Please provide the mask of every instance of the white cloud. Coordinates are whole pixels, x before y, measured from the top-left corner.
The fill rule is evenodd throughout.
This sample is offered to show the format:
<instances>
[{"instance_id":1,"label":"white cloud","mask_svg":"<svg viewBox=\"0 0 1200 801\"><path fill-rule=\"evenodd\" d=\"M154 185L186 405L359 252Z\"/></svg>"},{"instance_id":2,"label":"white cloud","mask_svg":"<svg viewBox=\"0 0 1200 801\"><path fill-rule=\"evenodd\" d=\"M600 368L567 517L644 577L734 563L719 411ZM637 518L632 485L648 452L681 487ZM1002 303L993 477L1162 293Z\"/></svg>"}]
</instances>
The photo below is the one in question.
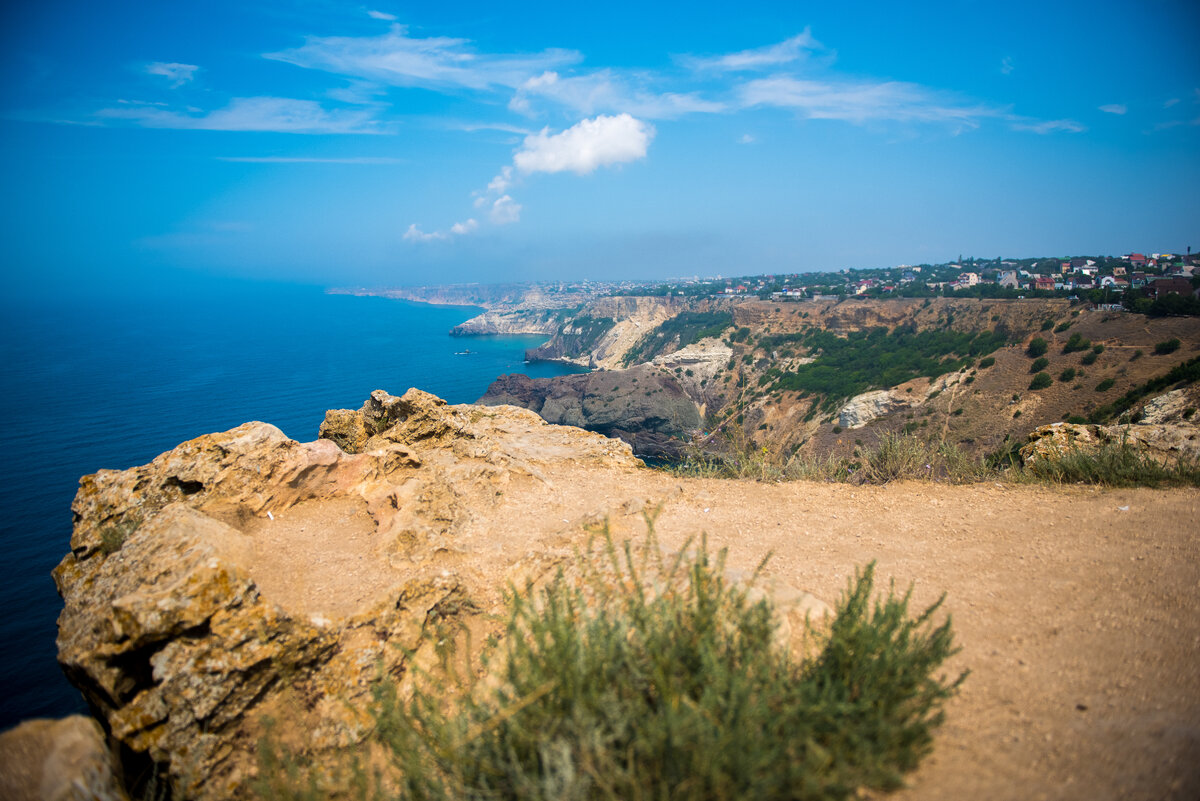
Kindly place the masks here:
<instances>
[{"instance_id":1,"label":"white cloud","mask_svg":"<svg viewBox=\"0 0 1200 801\"><path fill-rule=\"evenodd\" d=\"M630 78L618 74L611 70L603 70L583 75L565 77L554 71L547 71L524 81L509 103L509 109L526 114L533 112L531 98L543 98L586 115L602 112L622 112L653 119L675 118L690 113L714 113L726 110L725 104L704 99L697 93L654 92L648 88L632 85Z\"/></svg>"},{"instance_id":2,"label":"white cloud","mask_svg":"<svg viewBox=\"0 0 1200 801\"><path fill-rule=\"evenodd\" d=\"M1015 70L1013 59L1009 56L1005 56L1002 60L1000 70L1002 74L1007 75L1011 74Z\"/></svg>"},{"instance_id":3,"label":"white cloud","mask_svg":"<svg viewBox=\"0 0 1200 801\"><path fill-rule=\"evenodd\" d=\"M402 238L407 241L418 242L447 241L453 237L469 234L478 228L478 222L473 218L454 224L446 231L423 232L417 223L410 224Z\"/></svg>"},{"instance_id":4,"label":"white cloud","mask_svg":"<svg viewBox=\"0 0 1200 801\"><path fill-rule=\"evenodd\" d=\"M738 89L743 107L774 106L794 109L807 118L840 120L858 124L880 121L943 123L977 128L980 118L999 115L999 110L980 105L972 105L915 84L899 82L835 82L799 79L788 76L776 76L746 82Z\"/></svg>"},{"instance_id":5,"label":"white cloud","mask_svg":"<svg viewBox=\"0 0 1200 801\"><path fill-rule=\"evenodd\" d=\"M1086 126L1076 121L1068 119L1063 119L1046 121L1024 120L1013 118L1011 124L1012 130L1033 132L1042 135L1061 131L1072 133L1079 133L1087 130Z\"/></svg>"},{"instance_id":6,"label":"white cloud","mask_svg":"<svg viewBox=\"0 0 1200 801\"><path fill-rule=\"evenodd\" d=\"M1163 108L1169 108L1179 103L1181 99L1177 98L1171 98L1164 102Z\"/></svg>"},{"instance_id":7,"label":"white cloud","mask_svg":"<svg viewBox=\"0 0 1200 801\"><path fill-rule=\"evenodd\" d=\"M631 162L645 157L650 142L656 133L651 125L626 114L614 116L601 115L591 119L586 119L557 134L550 134L548 129L527 137L521 148L514 156L514 166L523 173L571 171L580 174L589 174L599 167Z\"/></svg>"},{"instance_id":8,"label":"white cloud","mask_svg":"<svg viewBox=\"0 0 1200 801\"><path fill-rule=\"evenodd\" d=\"M503 195L495 200L490 211L489 215L492 222L499 225L515 223L519 221L522 206L514 201L509 195Z\"/></svg>"},{"instance_id":9,"label":"white cloud","mask_svg":"<svg viewBox=\"0 0 1200 801\"><path fill-rule=\"evenodd\" d=\"M195 65L176 63L152 62L145 67L145 73L166 78L170 84L171 88L177 88L193 80L199 67Z\"/></svg>"},{"instance_id":10,"label":"white cloud","mask_svg":"<svg viewBox=\"0 0 1200 801\"><path fill-rule=\"evenodd\" d=\"M427 242L447 239L449 235L444 232L436 232L426 233L421 231L418 224L412 223L403 235L403 239L407 241Z\"/></svg>"},{"instance_id":11,"label":"white cloud","mask_svg":"<svg viewBox=\"0 0 1200 801\"><path fill-rule=\"evenodd\" d=\"M396 16L392 14L376 10L367 10L367 15L373 19L393 22L397 20Z\"/></svg>"},{"instance_id":12,"label":"white cloud","mask_svg":"<svg viewBox=\"0 0 1200 801\"><path fill-rule=\"evenodd\" d=\"M741 144L751 144L757 141L753 135L746 133L741 136L738 141Z\"/></svg>"},{"instance_id":13,"label":"white cloud","mask_svg":"<svg viewBox=\"0 0 1200 801\"><path fill-rule=\"evenodd\" d=\"M301 47L263 55L267 58L307 68L376 81L389 85L437 88L449 86L485 89L499 87L517 88L532 75L552 68L578 62L581 57L577 52L559 49L551 49L531 55L480 54L473 51L468 40L445 37L414 38L409 36L407 26L396 24L385 34L373 37L308 37Z\"/></svg>"},{"instance_id":14,"label":"white cloud","mask_svg":"<svg viewBox=\"0 0 1200 801\"><path fill-rule=\"evenodd\" d=\"M233 98L227 107L206 113L186 113L147 107L111 108L97 112L97 116L108 119L125 119L147 128L237 131L254 131L311 134L367 134L388 132L373 117L373 112L368 110L327 110L315 101L273 97Z\"/></svg>"},{"instance_id":15,"label":"white cloud","mask_svg":"<svg viewBox=\"0 0 1200 801\"><path fill-rule=\"evenodd\" d=\"M505 166L498 175L489 182L487 189L488 193L503 194L506 192L512 181L512 166Z\"/></svg>"},{"instance_id":16,"label":"white cloud","mask_svg":"<svg viewBox=\"0 0 1200 801\"><path fill-rule=\"evenodd\" d=\"M1107 113L1118 115L1123 115L1127 113L1127 106L1123 104L1107 104L1098 107L1100 111Z\"/></svg>"},{"instance_id":17,"label":"white cloud","mask_svg":"<svg viewBox=\"0 0 1200 801\"><path fill-rule=\"evenodd\" d=\"M686 65L699 70L730 71L748 71L774 67L794 61L802 57L807 52L823 49L822 45L812 36L810 28L806 27L802 33L776 44L741 51L714 57L684 57L679 59Z\"/></svg>"}]
</instances>

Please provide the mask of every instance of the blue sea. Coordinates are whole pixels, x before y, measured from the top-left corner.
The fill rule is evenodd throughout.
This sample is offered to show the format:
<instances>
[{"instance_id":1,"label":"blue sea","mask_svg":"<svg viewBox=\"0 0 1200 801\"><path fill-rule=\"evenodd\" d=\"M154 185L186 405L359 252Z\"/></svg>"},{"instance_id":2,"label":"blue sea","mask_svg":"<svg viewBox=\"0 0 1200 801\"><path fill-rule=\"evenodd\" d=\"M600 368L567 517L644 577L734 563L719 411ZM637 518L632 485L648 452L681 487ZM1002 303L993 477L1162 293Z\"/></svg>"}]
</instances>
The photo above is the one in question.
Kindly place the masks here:
<instances>
[{"instance_id":1,"label":"blue sea","mask_svg":"<svg viewBox=\"0 0 1200 801\"><path fill-rule=\"evenodd\" d=\"M0 731L30 717L64 715L85 710L80 694L66 682L55 659L56 620L61 604L49 573L70 548L71 504L80 476L102 468L121 469L140 464L186 440L253 420L271 422L297 441L313 441L327 408L358 408L374 388L400 394L413 385L456 403L474 402L498 375L515 372L540 377L565 373L563 365L523 364L523 352L545 338L524 336L451 338L447 330L483 310L470 307L435 306L378 298L326 294L319 288L223 281L189 287L186 291L146 291L141 295L0 300L0 362L3 372L0 425L0 538L7 567L0 591Z\"/></svg>"}]
</instances>

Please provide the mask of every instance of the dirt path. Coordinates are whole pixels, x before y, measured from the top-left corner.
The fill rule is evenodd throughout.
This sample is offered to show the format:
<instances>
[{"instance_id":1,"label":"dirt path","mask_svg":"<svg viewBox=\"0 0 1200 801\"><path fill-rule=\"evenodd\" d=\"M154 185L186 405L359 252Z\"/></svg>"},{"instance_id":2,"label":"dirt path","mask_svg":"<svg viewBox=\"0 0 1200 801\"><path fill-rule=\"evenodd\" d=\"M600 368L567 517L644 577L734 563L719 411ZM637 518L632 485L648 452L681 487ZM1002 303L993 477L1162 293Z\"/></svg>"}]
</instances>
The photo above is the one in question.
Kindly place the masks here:
<instances>
[{"instance_id":1,"label":"dirt path","mask_svg":"<svg viewBox=\"0 0 1200 801\"><path fill-rule=\"evenodd\" d=\"M564 475L520 489L512 488L464 531L465 539L486 538L485 555L465 556L462 567L486 574L578 527L579 515L615 514L662 502L657 528L666 545L706 531L713 546L729 548L731 566L750 569L770 550L769 575L833 603L858 567L875 559L880 583L913 584L916 604L930 604L944 591L961 651L948 670L970 669L971 676L950 706L934 752L896 799L1193 799L1200 793L1200 491L1055 489L989 484L961 487L912 482L880 487L794 483L775 485L716 480L679 480L648 470L628 476ZM636 536L635 516L625 515L620 527Z\"/></svg>"}]
</instances>

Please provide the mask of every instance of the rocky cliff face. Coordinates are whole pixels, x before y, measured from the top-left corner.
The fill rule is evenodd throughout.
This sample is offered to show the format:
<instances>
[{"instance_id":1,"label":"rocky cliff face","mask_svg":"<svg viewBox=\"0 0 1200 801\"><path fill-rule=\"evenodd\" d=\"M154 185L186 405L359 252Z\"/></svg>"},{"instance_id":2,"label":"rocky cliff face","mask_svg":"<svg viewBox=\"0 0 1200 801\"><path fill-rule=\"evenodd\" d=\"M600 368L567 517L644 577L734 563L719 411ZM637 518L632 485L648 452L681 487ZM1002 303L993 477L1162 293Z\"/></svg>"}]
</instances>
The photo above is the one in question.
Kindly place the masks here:
<instances>
[{"instance_id":1,"label":"rocky cliff face","mask_svg":"<svg viewBox=\"0 0 1200 801\"><path fill-rule=\"evenodd\" d=\"M242 796L256 771L255 749L270 720L304 759L360 741L370 724L366 701L380 671L397 677L432 648L426 634L437 620L498 605L506 574L495 567L519 565L530 534L506 536L491 512L511 515L508 500L525 505L573 469L616 474L641 465L624 443L571 428L548 425L530 411L509 407L452 406L413 389L400 398L376 391L360 411L331 411L316 442L296 443L268 424L254 422L187 442L145 466L85 476L72 508L75 520L70 552L53 573L65 606L59 620L59 661L111 733L131 752L166 767L177 792L187 798L220 799Z\"/></svg>"},{"instance_id":2,"label":"rocky cliff face","mask_svg":"<svg viewBox=\"0 0 1200 801\"><path fill-rule=\"evenodd\" d=\"M530 360L553 360L566 361L595 369L613 369L621 366L626 353L649 331L684 310L697 305L680 298L652 297L607 297L596 299L579 311L577 316L597 320L610 320L614 323L604 331L602 335L594 338L577 338L569 327L558 332L544 345L527 353Z\"/></svg>"},{"instance_id":3,"label":"rocky cliff face","mask_svg":"<svg viewBox=\"0 0 1200 801\"><path fill-rule=\"evenodd\" d=\"M598 372L547 379L531 379L523 375L503 376L493 383L479 402L488 405L506 404L530 409L549 422L576 426L628 442L639 455L651 457L677 456L685 438L701 426L701 410L673 372L656 365L641 365L627 370Z\"/></svg>"},{"instance_id":4,"label":"rocky cliff face","mask_svg":"<svg viewBox=\"0 0 1200 801\"><path fill-rule=\"evenodd\" d=\"M508 309L489 311L453 327L449 332L454 336L485 335L510 335L533 334L550 336L558 332L569 315L567 310L517 310Z\"/></svg>"}]
</instances>

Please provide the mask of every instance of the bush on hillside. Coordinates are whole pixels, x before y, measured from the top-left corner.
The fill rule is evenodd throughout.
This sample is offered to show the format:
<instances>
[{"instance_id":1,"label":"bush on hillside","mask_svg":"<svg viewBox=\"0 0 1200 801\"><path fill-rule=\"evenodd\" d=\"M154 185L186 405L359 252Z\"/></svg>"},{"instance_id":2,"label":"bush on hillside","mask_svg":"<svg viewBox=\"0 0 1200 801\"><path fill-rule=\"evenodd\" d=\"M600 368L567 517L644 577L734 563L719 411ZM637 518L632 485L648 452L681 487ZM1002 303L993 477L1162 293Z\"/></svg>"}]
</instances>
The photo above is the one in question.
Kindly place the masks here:
<instances>
[{"instance_id":1,"label":"bush on hillside","mask_svg":"<svg viewBox=\"0 0 1200 801\"><path fill-rule=\"evenodd\" d=\"M1062 353L1067 354L1074 352L1088 350L1092 347L1090 340L1084 338L1079 334L1075 332L1064 345L1062 349Z\"/></svg>"},{"instance_id":2,"label":"bush on hillside","mask_svg":"<svg viewBox=\"0 0 1200 801\"><path fill-rule=\"evenodd\" d=\"M1034 358L1042 356L1048 351L1048 343L1041 337L1034 337L1030 342L1026 350L1027 355Z\"/></svg>"},{"instance_id":3,"label":"bush on hillside","mask_svg":"<svg viewBox=\"0 0 1200 801\"><path fill-rule=\"evenodd\" d=\"M1049 364L1048 358L1044 357L1038 357L1035 361L1031 363L1029 371L1031 373L1036 373L1044 370Z\"/></svg>"},{"instance_id":4,"label":"bush on hillside","mask_svg":"<svg viewBox=\"0 0 1200 801\"><path fill-rule=\"evenodd\" d=\"M1053 380L1049 374L1043 371L1036 374L1028 387L1031 390L1039 390L1052 386Z\"/></svg>"},{"instance_id":5,"label":"bush on hillside","mask_svg":"<svg viewBox=\"0 0 1200 801\"><path fill-rule=\"evenodd\" d=\"M1155 355L1166 355L1178 350L1181 345L1181 341L1177 338L1173 338L1168 340L1157 343L1154 348Z\"/></svg>"}]
</instances>

